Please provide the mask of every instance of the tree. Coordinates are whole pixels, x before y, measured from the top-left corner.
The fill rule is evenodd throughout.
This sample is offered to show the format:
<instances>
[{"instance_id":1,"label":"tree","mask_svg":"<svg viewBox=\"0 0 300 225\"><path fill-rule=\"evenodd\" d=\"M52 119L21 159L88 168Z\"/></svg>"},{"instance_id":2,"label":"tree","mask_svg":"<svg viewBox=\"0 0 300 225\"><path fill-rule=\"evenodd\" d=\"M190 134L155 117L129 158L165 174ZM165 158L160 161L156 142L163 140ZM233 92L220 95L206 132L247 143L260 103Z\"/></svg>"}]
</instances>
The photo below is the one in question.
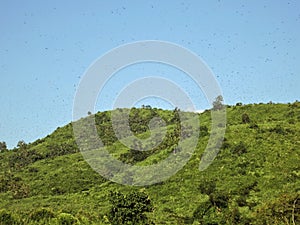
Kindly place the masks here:
<instances>
[{"instance_id":1,"label":"tree","mask_svg":"<svg viewBox=\"0 0 300 225\"><path fill-rule=\"evenodd\" d=\"M245 123L250 123L251 121L249 115L247 113L243 113L242 116L242 123L247 124Z\"/></svg>"},{"instance_id":2,"label":"tree","mask_svg":"<svg viewBox=\"0 0 300 225\"><path fill-rule=\"evenodd\" d=\"M177 106L173 111L173 115L174 115L172 119L171 120L172 123L180 123L180 116L179 112L180 114L180 110Z\"/></svg>"},{"instance_id":3,"label":"tree","mask_svg":"<svg viewBox=\"0 0 300 225\"><path fill-rule=\"evenodd\" d=\"M27 144L24 142L26 141L20 140L17 145L17 148L21 150L25 150L27 148Z\"/></svg>"},{"instance_id":4,"label":"tree","mask_svg":"<svg viewBox=\"0 0 300 225\"><path fill-rule=\"evenodd\" d=\"M219 97L218 95L213 103L213 110L222 110L224 107L223 102L224 100L222 96L220 94Z\"/></svg>"},{"instance_id":5,"label":"tree","mask_svg":"<svg viewBox=\"0 0 300 225\"><path fill-rule=\"evenodd\" d=\"M7 147L6 142L0 142L0 153L6 151L7 149Z\"/></svg>"},{"instance_id":6,"label":"tree","mask_svg":"<svg viewBox=\"0 0 300 225\"><path fill-rule=\"evenodd\" d=\"M125 195L119 192L111 192L110 197L110 201L112 205L109 213L107 217L112 225L128 224L132 225L141 224L154 224L150 222L145 213L153 211L153 207L151 201L146 193L142 192L132 192L127 195Z\"/></svg>"}]
</instances>

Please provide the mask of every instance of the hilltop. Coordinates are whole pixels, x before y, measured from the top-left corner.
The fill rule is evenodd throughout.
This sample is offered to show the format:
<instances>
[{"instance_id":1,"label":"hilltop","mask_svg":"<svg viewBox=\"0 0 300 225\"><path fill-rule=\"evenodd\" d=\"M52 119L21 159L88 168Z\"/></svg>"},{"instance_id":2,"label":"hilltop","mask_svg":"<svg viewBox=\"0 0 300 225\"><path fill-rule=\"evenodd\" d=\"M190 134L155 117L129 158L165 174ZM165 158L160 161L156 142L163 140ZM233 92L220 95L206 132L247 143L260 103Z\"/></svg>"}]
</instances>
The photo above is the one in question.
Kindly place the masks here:
<instances>
[{"instance_id":1,"label":"hilltop","mask_svg":"<svg viewBox=\"0 0 300 225\"><path fill-rule=\"evenodd\" d=\"M178 125L178 110L164 110L150 107L127 109L116 109L118 115L130 111L129 124L134 135L144 140L150 136L149 123L154 116L162 118L166 125L166 138L151 151L141 152L126 146L115 136L111 121L111 111L101 112L82 119L95 118L98 134L109 151L115 158L131 165L152 165L164 159L169 155L174 153L179 140L178 134L184 130L187 146L189 143L190 133L199 132L198 144L188 163L177 173L165 181L145 187L128 186L115 183L95 172L84 159L77 146L73 132L73 123L57 128L53 133L30 144L19 142L17 149L0 151L0 224L110 224L113 204L120 204L111 198L131 201L144 199L146 206L144 215L148 223L163 224L300 224L300 102L295 102L290 104L257 104L226 106L227 116L226 133L220 152L210 166L205 171L199 171L199 164L211 131L211 111L207 110L200 114L182 112L185 120L197 117L202 124L183 128ZM130 138L130 134L124 134L123 139ZM122 130L124 125L120 123L117 127Z\"/></svg>"}]
</instances>

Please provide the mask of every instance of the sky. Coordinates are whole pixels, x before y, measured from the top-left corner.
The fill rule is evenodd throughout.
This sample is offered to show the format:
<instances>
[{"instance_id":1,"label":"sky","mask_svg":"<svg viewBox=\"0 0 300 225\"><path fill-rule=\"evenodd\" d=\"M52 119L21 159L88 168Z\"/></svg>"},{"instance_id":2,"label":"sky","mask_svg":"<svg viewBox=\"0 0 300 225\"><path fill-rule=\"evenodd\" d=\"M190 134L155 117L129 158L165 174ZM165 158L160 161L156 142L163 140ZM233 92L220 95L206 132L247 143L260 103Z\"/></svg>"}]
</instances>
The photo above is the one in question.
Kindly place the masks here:
<instances>
[{"instance_id":1,"label":"sky","mask_svg":"<svg viewBox=\"0 0 300 225\"><path fill-rule=\"evenodd\" d=\"M32 142L49 134L58 127L71 122L74 96L81 80L90 65L101 56L112 49L127 43L146 40L160 40L174 43L190 50L200 57L213 72L222 90L226 104L267 102L271 101L285 103L300 100L300 55L300 1L269 0L235 1L237 0L183 1L170 0L162 1L101 1L97 0L81 1L32 1L0 0L0 100L1 104L0 117L0 141L5 141L10 149L16 145L18 141ZM122 87L140 77L152 75L164 77L178 83L191 96L198 110L209 107L202 92L195 87L186 74L164 65L142 63L121 71L112 78L99 97L94 111L101 111L111 109L111 96L116 96ZM146 99L138 104L152 104L157 107L169 108L174 106L160 100Z\"/></svg>"}]
</instances>

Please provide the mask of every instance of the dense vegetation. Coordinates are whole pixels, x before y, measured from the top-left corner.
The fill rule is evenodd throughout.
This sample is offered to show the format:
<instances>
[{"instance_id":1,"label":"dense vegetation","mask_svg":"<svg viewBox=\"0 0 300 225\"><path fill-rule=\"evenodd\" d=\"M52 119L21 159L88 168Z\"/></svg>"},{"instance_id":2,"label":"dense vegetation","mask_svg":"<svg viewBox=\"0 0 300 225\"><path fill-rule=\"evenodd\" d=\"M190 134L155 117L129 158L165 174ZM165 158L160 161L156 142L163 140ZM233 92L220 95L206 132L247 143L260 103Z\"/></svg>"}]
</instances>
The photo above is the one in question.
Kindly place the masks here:
<instances>
[{"instance_id":1,"label":"dense vegetation","mask_svg":"<svg viewBox=\"0 0 300 225\"><path fill-rule=\"evenodd\" d=\"M152 150L143 152L134 149L141 144L137 142L132 146L126 147L117 139L111 124L111 112L99 112L95 116L98 134L113 156L129 164L146 165L157 163L176 150L180 131L188 141L191 133L198 129L200 133L197 148L190 160L179 172L168 180L151 186L143 187L126 186L114 183L102 177L90 168L79 152L73 136L72 123L57 129L49 136L28 144L21 140L15 149L7 150L5 142L0 142L0 224L201 224L300 224L300 102L288 104L258 104L227 106L227 124L225 138L220 152L208 169L199 172L199 163L209 137L211 117L210 109L199 115L201 126L181 127L178 123L178 109L171 111L147 107L130 109L129 121L131 131L140 138L147 138L150 134L148 124L154 116L159 116L164 120L167 126L166 138ZM129 109L116 109L120 115ZM192 114L185 112L185 119L188 120ZM216 110L222 108L219 104L215 104ZM119 123L117 129L122 129L123 124Z\"/></svg>"}]
</instances>

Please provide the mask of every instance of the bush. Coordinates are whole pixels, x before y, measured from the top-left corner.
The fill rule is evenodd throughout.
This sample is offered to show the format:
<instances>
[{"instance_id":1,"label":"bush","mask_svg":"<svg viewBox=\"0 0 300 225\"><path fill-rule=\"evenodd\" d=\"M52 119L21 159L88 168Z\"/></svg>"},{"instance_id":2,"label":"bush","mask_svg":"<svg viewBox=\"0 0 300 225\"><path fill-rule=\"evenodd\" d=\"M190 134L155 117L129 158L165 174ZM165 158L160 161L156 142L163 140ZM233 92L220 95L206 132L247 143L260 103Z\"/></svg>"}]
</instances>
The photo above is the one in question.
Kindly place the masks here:
<instances>
[{"instance_id":1,"label":"bush","mask_svg":"<svg viewBox=\"0 0 300 225\"><path fill-rule=\"evenodd\" d=\"M230 148L231 145L230 144L227 138L224 138L221 148L222 149L226 149Z\"/></svg>"},{"instance_id":2,"label":"bush","mask_svg":"<svg viewBox=\"0 0 300 225\"><path fill-rule=\"evenodd\" d=\"M42 209L38 209L32 212L29 216L30 219L35 221L39 221L41 220L54 218L55 216L54 212L49 209L45 208L40 208Z\"/></svg>"},{"instance_id":3,"label":"bush","mask_svg":"<svg viewBox=\"0 0 300 225\"><path fill-rule=\"evenodd\" d=\"M29 186L23 182L21 178L19 177L15 177L13 174L7 173L3 175L0 175L0 193L9 191L11 192L14 199L20 199L28 197L30 193Z\"/></svg>"},{"instance_id":4,"label":"bush","mask_svg":"<svg viewBox=\"0 0 300 225\"><path fill-rule=\"evenodd\" d=\"M239 155L241 155L245 153L247 153L247 148L245 144L241 141L241 142L232 149L232 153Z\"/></svg>"},{"instance_id":5,"label":"bush","mask_svg":"<svg viewBox=\"0 0 300 225\"><path fill-rule=\"evenodd\" d=\"M60 213L58 217L58 223L61 225L70 225L77 224L78 222L78 221L73 215L66 213Z\"/></svg>"},{"instance_id":6,"label":"bush","mask_svg":"<svg viewBox=\"0 0 300 225\"><path fill-rule=\"evenodd\" d=\"M247 124L245 123L250 123L251 122L250 119L249 115L247 113L243 113L242 116L242 123Z\"/></svg>"},{"instance_id":7,"label":"bush","mask_svg":"<svg viewBox=\"0 0 300 225\"><path fill-rule=\"evenodd\" d=\"M145 213L153 211L153 207L151 201L148 196L148 195L143 192L133 192L127 195L123 195L123 194L118 192L114 193L112 192L110 196L110 201L112 205L109 213L107 217L112 225L129 224L142 224L144 225L149 224L153 224L147 217Z\"/></svg>"},{"instance_id":8,"label":"bush","mask_svg":"<svg viewBox=\"0 0 300 225\"><path fill-rule=\"evenodd\" d=\"M32 173L36 173L39 172L38 168L34 167L30 167L29 169L28 167L28 172Z\"/></svg>"},{"instance_id":9,"label":"bush","mask_svg":"<svg viewBox=\"0 0 300 225\"><path fill-rule=\"evenodd\" d=\"M201 137L207 136L209 133L208 127L204 125L202 126L200 126L200 133L199 133Z\"/></svg>"},{"instance_id":10,"label":"bush","mask_svg":"<svg viewBox=\"0 0 300 225\"><path fill-rule=\"evenodd\" d=\"M4 210L0 210L0 225L12 225L17 224L17 222L13 215L11 213Z\"/></svg>"},{"instance_id":11,"label":"bush","mask_svg":"<svg viewBox=\"0 0 300 225\"><path fill-rule=\"evenodd\" d=\"M223 208L223 209L228 207L229 196L224 193L216 192L209 194L209 199L212 205L220 209Z\"/></svg>"},{"instance_id":12,"label":"bush","mask_svg":"<svg viewBox=\"0 0 300 225\"><path fill-rule=\"evenodd\" d=\"M0 175L0 193L5 192L7 192L8 191L10 186L10 182L11 178L10 179L9 175L5 174L4 175Z\"/></svg>"},{"instance_id":13,"label":"bush","mask_svg":"<svg viewBox=\"0 0 300 225\"><path fill-rule=\"evenodd\" d=\"M272 199L264 203L258 208L257 209L255 214L257 221L261 224L300 224L300 198L299 194L295 193L293 194L283 194L278 197L279 198L273 199Z\"/></svg>"},{"instance_id":14,"label":"bush","mask_svg":"<svg viewBox=\"0 0 300 225\"><path fill-rule=\"evenodd\" d=\"M132 149L131 148L128 152L121 154L120 159L122 161L130 164L134 164L141 161L145 160L150 154L150 151L143 151Z\"/></svg>"},{"instance_id":15,"label":"bush","mask_svg":"<svg viewBox=\"0 0 300 225\"><path fill-rule=\"evenodd\" d=\"M30 190L28 185L21 181L17 182L12 182L10 189L12 193L13 198L16 199L20 199L29 197L30 193Z\"/></svg>"},{"instance_id":16,"label":"bush","mask_svg":"<svg viewBox=\"0 0 300 225\"><path fill-rule=\"evenodd\" d=\"M250 129L259 129L259 126L255 123L251 123L249 126Z\"/></svg>"},{"instance_id":17,"label":"bush","mask_svg":"<svg viewBox=\"0 0 300 225\"><path fill-rule=\"evenodd\" d=\"M209 195L215 191L216 187L216 182L213 180L204 180L201 184L200 182L199 189L202 194L204 194Z\"/></svg>"},{"instance_id":18,"label":"bush","mask_svg":"<svg viewBox=\"0 0 300 225\"><path fill-rule=\"evenodd\" d=\"M211 203L209 202L211 201L207 201L200 203L196 209L193 213L193 216L194 220L201 220L199 221L203 222L201 221L203 217L207 214L208 214L209 209L213 207Z\"/></svg>"},{"instance_id":19,"label":"bush","mask_svg":"<svg viewBox=\"0 0 300 225\"><path fill-rule=\"evenodd\" d=\"M31 150L27 149L24 147L19 147L21 148L9 156L9 163L10 167L12 167L16 169L19 169L37 161L43 159L43 156L35 150Z\"/></svg>"},{"instance_id":20,"label":"bush","mask_svg":"<svg viewBox=\"0 0 300 225\"><path fill-rule=\"evenodd\" d=\"M284 129L284 127L283 129L280 125L276 125L276 127L269 129L270 132L274 132L278 134L284 135L286 133Z\"/></svg>"}]
</instances>

